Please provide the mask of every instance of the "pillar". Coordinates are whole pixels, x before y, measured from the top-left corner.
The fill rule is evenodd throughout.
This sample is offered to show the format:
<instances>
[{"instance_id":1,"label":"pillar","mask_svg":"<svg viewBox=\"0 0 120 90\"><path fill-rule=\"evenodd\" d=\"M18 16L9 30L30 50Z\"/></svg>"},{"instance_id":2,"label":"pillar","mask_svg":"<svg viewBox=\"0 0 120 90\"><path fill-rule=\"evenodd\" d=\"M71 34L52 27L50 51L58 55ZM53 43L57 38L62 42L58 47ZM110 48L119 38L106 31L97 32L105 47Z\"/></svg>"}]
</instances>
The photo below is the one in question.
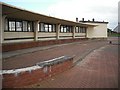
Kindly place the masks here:
<instances>
[{"instance_id":1,"label":"pillar","mask_svg":"<svg viewBox=\"0 0 120 90\"><path fill-rule=\"evenodd\" d=\"M75 38L75 34L76 26L73 26L72 31L73 29L73 40Z\"/></svg>"},{"instance_id":2,"label":"pillar","mask_svg":"<svg viewBox=\"0 0 120 90\"><path fill-rule=\"evenodd\" d=\"M2 47L3 37L2 34L3 36L3 32L2 19L2 4L0 2L0 70L2 70ZM0 89L2 89L2 75L0 75Z\"/></svg>"},{"instance_id":3,"label":"pillar","mask_svg":"<svg viewBox=\"0 0 120 90\"><path fill-rule=\"evenodd\" d=\"M60 27L61 24L56 24L56 39L59 39Z\"/></svg>"},{"instance_id":4,"label":"pillar","mask_svg":"<svg viewBox=\"0 0 120 90\"><path fill-rule=\"evenodd\" d=\"M39 26L40 21L35 21L34 24L34 40L37 41L38 40L38 36Z\"/></svg>"}]
</instances>

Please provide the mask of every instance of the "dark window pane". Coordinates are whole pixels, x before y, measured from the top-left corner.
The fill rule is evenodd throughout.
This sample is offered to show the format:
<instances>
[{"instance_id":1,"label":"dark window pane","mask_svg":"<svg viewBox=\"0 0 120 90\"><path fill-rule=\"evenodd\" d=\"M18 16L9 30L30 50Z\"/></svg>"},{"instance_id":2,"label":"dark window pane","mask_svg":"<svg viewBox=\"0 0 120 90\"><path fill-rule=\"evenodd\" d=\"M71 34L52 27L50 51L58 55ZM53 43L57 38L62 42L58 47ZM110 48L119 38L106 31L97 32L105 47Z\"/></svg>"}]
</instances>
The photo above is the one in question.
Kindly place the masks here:
<instances>
[{"instance_id":1,"label":"dark window pane","mask_svg":"<svg viewBox=\"0 0 120 90\"><path fill-rule=\"evenodd\" d=\"M23 21L23 31L27 31L27 21Z\"/></svg>"}]
</instances>

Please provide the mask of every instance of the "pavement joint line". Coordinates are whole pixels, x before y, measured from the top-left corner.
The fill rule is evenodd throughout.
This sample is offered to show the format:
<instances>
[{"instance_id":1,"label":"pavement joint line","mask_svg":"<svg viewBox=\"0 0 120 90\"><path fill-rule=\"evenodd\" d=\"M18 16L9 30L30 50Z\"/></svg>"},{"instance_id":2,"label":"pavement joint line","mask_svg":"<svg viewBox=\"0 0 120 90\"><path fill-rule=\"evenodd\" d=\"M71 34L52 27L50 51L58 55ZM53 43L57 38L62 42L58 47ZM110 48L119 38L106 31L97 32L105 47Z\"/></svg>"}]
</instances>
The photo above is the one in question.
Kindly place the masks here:
<instances>
[{"instance_id":1,"label":"pavement joint line","mask_svg":"<svg viewBox=\"0 0 120 90\"><path fill-rule=\"evenodd\" d=\"M22 50L10 51L13 52L18 52L12 55L10 55L4 56L4 53L2 54L2 58L5 59L9 58L14 57L25 54L34 53L40 51L46 50L58 47L68 45L76 44L80 44L91 43L91 41L93 42L104 41L106 40L101 40L97 39L97 40L89 40L81 42L75 42L71 43L59 44L53 45L42 47L33 47L36 48L42 48L38 50L39 49L31 51L32 50L29 51L30 50L28 49L32 49L34 48L30 48L26 49L27 50L29 50L27 52L19 53L22 51L24 51L25 49ZM4 52L6 53L11 53L9 52Z\"/></svg>"},{"instance_id":2,"label":"pavement joint line","mask_svg":"<svg viewBox=\"0 0 120 90\"><path fill-rule=\"evenodd\" d=\"M80 59L79 59L74 62L73 61L73 66L75 66L88 56L88 55L96 50L98 50L103 47L107 46L108 45L104 45L97 47L89 51L88 52L81 55Z\"/></svg>"}]
</instances>

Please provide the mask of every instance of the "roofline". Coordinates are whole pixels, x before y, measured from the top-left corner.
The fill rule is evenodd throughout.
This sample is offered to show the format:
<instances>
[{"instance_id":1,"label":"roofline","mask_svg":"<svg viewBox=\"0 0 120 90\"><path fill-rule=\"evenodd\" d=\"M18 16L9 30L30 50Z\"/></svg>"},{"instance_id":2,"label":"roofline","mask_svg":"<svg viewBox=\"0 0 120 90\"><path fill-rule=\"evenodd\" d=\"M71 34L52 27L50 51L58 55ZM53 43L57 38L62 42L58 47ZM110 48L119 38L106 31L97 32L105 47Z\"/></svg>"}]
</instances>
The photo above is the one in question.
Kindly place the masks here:
<instances>
[{"instance_id":1,"label":"roofline","mask_svg":"<svg viewBox=\"0 0 120 90\"><path fill-rule=\"evenodd\" d=\"M110 22L106 22L102 21L104 22L98 21L80 21L78 22L85 23L103 23L108 24Z\"/></svg>"},{"instance_id":2,"label":"roofline","mask_svg":"<svg viewBox=\"0 0 120 90\"><path fill-rule=\"evenodd\" d=\"M73 23L78 24L84 25L91 26L95 27L96 25L85 24L81 22L76 22L68 20L58 18L50 16L49 16L32 11L28 10L27 10L23 8L12 5L2 2L0 2L1 5L3 5L13 8L21 10L35 14L43 16L50 18L57 19L57 20L61 20Z\"/></svg>"}]
</instances>

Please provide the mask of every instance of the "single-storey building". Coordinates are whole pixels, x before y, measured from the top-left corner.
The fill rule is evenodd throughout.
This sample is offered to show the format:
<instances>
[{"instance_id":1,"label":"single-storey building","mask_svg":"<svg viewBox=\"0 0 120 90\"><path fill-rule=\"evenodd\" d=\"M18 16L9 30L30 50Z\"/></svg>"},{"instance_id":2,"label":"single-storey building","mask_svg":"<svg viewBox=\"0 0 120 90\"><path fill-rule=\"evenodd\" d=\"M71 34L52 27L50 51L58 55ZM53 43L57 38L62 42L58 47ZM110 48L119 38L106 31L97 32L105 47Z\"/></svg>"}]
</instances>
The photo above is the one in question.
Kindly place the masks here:
<instances>
[{"instance_id":1,"label":"single-storey building","mask_svg":"<svg viewBox=\"0 0 120 90\"><path fill-rule=\"evenodd\" d=\"M3 51L10 51L28 48L40 46L44 46L49 45L58 44L72 42L86 39L91 38L107 38L107 26L108 22L87 21L83 21L77 22L61 19L49 16L44 15L27 10L23 9L10 5L1 2L0 5L1 12L0 19L0 37L1 35L0 42L2 43L2 47Z\"/></svg>"}]
</instances>

